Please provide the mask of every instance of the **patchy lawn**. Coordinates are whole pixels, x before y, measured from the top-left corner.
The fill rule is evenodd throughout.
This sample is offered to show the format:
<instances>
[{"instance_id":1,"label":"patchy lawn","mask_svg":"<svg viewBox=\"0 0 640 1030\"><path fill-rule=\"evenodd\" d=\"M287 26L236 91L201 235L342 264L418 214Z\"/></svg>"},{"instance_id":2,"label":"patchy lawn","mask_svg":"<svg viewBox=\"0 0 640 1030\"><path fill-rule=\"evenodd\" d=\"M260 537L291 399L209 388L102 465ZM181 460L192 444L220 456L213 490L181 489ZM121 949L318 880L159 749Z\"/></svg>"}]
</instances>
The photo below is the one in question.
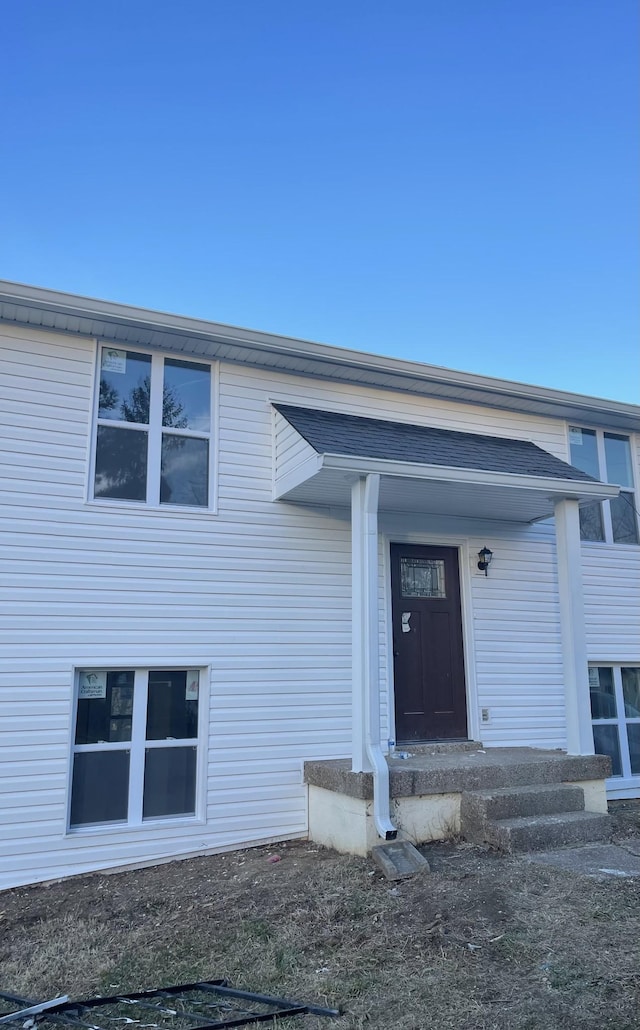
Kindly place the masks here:
<instances>
[{"instance_id":1,"label":"patchy lawn","mask_svg":"<svg viewBox=\"0 0 640 1030\"><path fill-rule=\"evenodd\" d=\"M342 857L311 844L298 842L167 864L125 873L81 877L54 884L13 890L0 895L0 988L41 1000L61 992L77 997L143 989L171 983L226 977L236 986L341 1008L346 1015L336 1021L311 1017L280 1022L283 1029L390 1030L579 1030L637 1030L640 1022L640 879L592 880L518 859L502 858L462 843L424 847L433 872L394 885L381 878L368 860ZM619 842L640 839L640 808L637 803L619 803L614 810Z\"/></svg>"}]
</instances>

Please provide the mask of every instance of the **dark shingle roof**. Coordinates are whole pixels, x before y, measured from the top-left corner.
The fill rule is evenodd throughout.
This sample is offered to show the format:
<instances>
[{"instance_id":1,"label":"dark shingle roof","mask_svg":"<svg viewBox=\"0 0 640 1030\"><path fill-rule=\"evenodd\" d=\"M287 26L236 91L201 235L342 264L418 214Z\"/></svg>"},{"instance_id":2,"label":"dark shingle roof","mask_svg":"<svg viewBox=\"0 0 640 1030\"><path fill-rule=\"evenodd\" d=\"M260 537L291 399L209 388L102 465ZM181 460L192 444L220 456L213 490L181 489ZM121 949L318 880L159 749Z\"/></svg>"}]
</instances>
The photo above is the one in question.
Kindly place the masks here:
<instances>
[{"instance_id":1,"label":"dark shingle roof","mask_svg":"<svg viewBox=\"0 0 640 1030\"><path fill-rule=\"evenodd\" d=\"M285 405L276 403L276 408L296 430L317 452L365 458L383 459L430 465L438 465L558 479L597 482L591 476L557 458L532 442L407 424Z\"/></svg>"}]
</instances>

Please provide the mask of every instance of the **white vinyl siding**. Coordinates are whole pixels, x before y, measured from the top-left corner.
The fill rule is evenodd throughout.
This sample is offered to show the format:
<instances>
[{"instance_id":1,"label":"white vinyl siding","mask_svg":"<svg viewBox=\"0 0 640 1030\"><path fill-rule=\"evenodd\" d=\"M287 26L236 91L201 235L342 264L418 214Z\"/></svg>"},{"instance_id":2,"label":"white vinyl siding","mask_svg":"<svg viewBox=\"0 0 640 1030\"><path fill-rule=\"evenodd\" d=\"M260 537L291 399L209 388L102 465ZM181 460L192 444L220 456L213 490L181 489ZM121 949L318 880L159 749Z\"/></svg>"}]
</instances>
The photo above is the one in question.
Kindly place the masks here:
<instances>
[{"instance_id":1,"label":"white vinyl siding","mask_svg":"<svg viewBox=\"0 0 640 1030\"><path fill-rule=\"evenodd\" d=\"M470 702L476 709L468 713L472 722L476 717L479 737L486 746L524 746L556 748L565 747L564 693L554 529L552 525L520 526L486 522L484 527L470 519L420 518L417 522L405 516L381 516L386 537L405 542L456 546L461 538L466 542L467 556L459 554L463 595L469 590L469 605L463 604L466 674L475 689ZM478 553L484 545L495 552L487 576L477 568ZM481 722L481 709L487 709L488 722Z\"/></svg>"},{"instance_id":2,"label":"white vinyl siding","mask_svg":"<svg viewBox=\"0 0 640 1030\"><path fill-rule=\"evenodd\" d=\"M4 826L0 854L0 885L306 834L306 795L301 773L303 760L349 754L351 717L351 547L348 511L273 502L273 401L529 440L567 459L566 426L559 421L395 393L224 364L219 369L218 513L86 503L96 348L91 340L15 328L4 339L0 415L0 542L3 575L0 689L0 738L4 763L0 772L0 811L14 813ZM75 668L210 668L205 824L130 827L72 834L66 833ZM486 744L563 746L564 733L553 528L480 527L470 522L459 529L476 552L485 544L495 552L489 576L470 576L475 654L471 655L480 704L491 708L491 723L480 731ZM620 602L628 619L618 633L615 614L595 610L607 582L629 583L623 547L605 575L594 568L585 578L592 660L637 660L631 618L640 616L640 599L631 589ZM380 577L382 695L387 696L389 659L385 579ZM608 632L608 654L600 654L600 637ZM426 531L417 516L412 529Z\"/></svg>"},{"instance_id":3,"label":"white vinyl siding","mask_svg":"<svg viewBox=\"0 0 640 1030\"><path fill-rule=\"evenodd\" d=\"M481 738L488 746L531 746L554 748L565 747L564 693L554 532L551 526L537 526L512 534L505 530L497 536L485 535L473 538L470 547L474 559L482 546L488 546L495 553L486 578L482 573L472 576L476 673L479 709L488 708L489 722L480 726Z\"/></svg>"},{"instance_id":4,"label":"white vinyl siding","mask_svg":"<svg viewBox=\"0 0 640 1030\"><path fill-rule=\"evenodd\" d=\"M275 436L274 459L274 472L278 478L284 478L293 472L309 458L316 455L316 451L308 444L279 412L274 411L274 432Z\"/></svg>"}]
</instances>

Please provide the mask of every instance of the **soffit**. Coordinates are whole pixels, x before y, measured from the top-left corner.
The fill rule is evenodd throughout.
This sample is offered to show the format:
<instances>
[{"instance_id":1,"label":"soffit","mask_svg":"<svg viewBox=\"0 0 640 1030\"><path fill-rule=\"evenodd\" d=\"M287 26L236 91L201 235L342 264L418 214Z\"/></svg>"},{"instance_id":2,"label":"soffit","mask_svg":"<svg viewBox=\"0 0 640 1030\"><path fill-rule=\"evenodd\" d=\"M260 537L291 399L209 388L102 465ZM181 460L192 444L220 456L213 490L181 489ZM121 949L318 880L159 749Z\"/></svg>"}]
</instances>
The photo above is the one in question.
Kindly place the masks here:
<instances>
[{"instance_id":1,"label":"soffit","mask_svg":"<svg viewBox=\"0 0 640 1030\"><path fill-rule=\"evenodd\" d=\"M501 380L398 359L388 358L311 342L57 292L27 285L0 281L0 321L107 341L122 345L144 346L172 352L242 363L257 368L281 370L297 374L463 402L573 421L582 424L631 431L640 431L640 410L638 406Z\"/></svg>"}]
</instances>

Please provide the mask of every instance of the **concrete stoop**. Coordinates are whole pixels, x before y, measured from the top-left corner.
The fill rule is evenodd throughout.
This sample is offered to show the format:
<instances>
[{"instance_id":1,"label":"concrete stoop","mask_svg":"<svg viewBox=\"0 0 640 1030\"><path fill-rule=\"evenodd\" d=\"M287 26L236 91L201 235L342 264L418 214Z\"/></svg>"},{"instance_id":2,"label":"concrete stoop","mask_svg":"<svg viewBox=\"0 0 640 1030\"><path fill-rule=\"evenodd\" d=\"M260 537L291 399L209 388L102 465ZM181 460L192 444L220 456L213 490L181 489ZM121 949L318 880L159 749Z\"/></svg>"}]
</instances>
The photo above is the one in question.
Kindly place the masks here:
<instances>
[{"instance_id":1,"label":"concrete stoop","mask_svg":"<svg viewBox=\"0 0 640 1030\"><path fill-rule=\"evenodd\" d=\"M608 835L606 780L611 774L610 758L601 755L571 756L563 752L529 748L484 748L477 742L451 742L409 746L388 756L390 817L401 838L416 845L461 835L473 842L487 844L505 851L543 849L585 841L603 840ZM373 813L373 774L353 771L349 759L306 761L303 775L308 788L309 839L347 854L366 855L380 843Z\"/></svg>"},{"instance_id":2,"label":"concrete stoop","mask_svg":"<svg viewBox=\"0 0 640 1030\"><path fill-rule=\"evenodd\" d=\"M608 839L611 833L610 817L602 812L585 811L584 792L580 786L563 783L538 785L526 785L489 790L462 792L460 806L460 834L470 842L489 845L497 850L508 853L533 851L595 842Z\"/></svg>"}]
</instances>

